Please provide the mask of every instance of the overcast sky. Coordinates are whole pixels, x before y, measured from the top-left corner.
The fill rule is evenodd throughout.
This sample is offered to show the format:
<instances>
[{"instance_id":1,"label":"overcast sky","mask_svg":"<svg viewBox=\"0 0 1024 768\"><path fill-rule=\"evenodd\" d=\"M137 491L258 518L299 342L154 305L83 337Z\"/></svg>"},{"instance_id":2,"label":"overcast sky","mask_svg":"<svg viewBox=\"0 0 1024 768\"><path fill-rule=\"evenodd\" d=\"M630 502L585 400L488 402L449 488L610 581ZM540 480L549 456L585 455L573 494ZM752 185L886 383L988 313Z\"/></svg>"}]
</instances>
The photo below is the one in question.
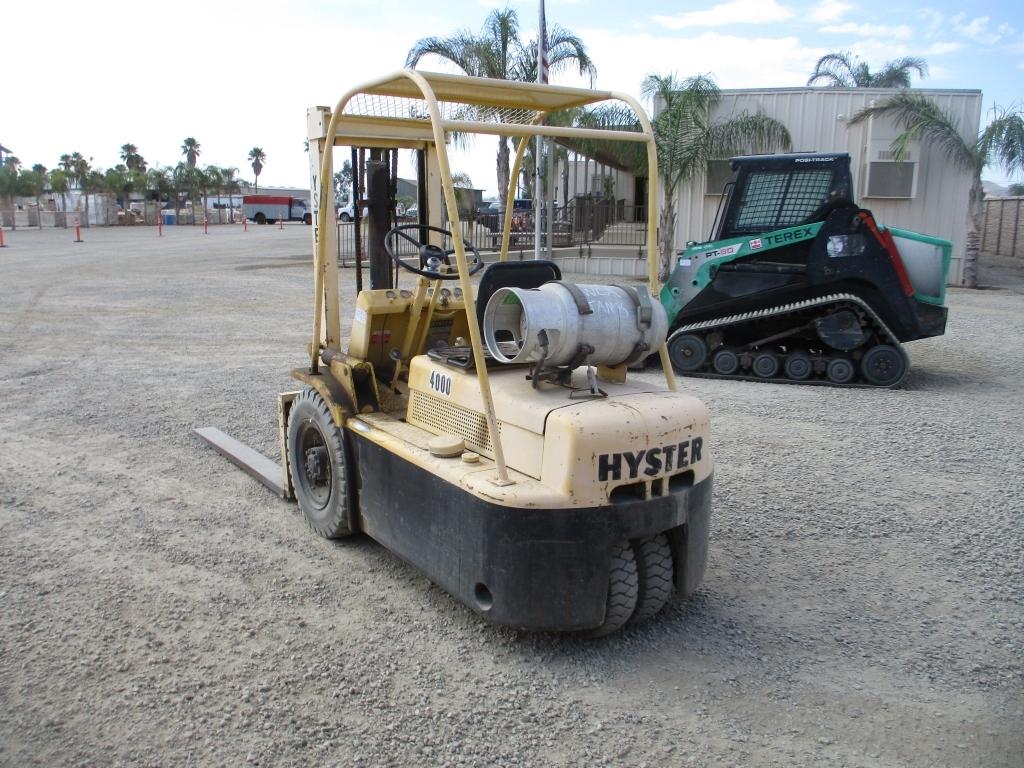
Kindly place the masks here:
<instances>
[{"instance_id":1,"label":"overcast sky","mask_svg":"<svg viewBox=\"0 0 1024 768\"><path fill-rule=\"evenodd\" d=\"M182 139L191 135L201 143L200 163L239 167L242 178L253 180L246 154L255 145L268 155L260 184L307 186L308 172L303 146L306 107L319 104L333 106L344 90L362 81L401 67L410 48L419 37L450 34L463 27L477 32L490 9L505 4L488 0L345 0L341 2L228 2L180 0L170 3L47 0L4 4L0 50L4 81L0 103L0 142L29 166L37 162L53 168L61 154L78 151L103 168L116 165L120 145L134 142L150 165L178 163ZM830 51L851 50L879 69L885 61L908 55L925 57L931 69L925 87L982 89L986 122L993 102L1005 106L1024 100L1024 4L1018 0L976 0L970 3L859 0L733 0L720 3L653 0L547 0L547 19L571 29L586 42L598 71L595 87L639 93L639 84L647 73L712 74L722 88L802 86L819 56ZM453 158L453 170L468 172L475 184L493 194L495 138L477 137L469 151ZM537 26L537 2L511 2L520 15L523 38L533 36ZM576 86L580 79L561 73L552 82ZM1005 183L1005 173L991 168L984 177ZM424 62L419 68L443 70L439 62Z\"/></svg>"}]
</instances>

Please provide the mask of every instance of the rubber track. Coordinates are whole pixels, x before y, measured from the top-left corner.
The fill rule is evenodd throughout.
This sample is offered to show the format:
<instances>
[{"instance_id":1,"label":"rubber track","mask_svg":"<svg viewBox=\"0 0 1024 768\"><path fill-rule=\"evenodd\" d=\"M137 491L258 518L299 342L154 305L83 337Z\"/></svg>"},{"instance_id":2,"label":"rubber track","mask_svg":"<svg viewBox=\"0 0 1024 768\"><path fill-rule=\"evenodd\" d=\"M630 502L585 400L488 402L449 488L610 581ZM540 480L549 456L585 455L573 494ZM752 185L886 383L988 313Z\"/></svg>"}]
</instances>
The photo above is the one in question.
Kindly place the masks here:
<instances>
[{"instance_id":1,"label":"rubber track","mask_svg":"<svg viewBox=\"0 0 1024 768\"><path fill-rule=\"evenodd\" d=\"M704 331L728 325L750 322L791 312L801 311L812 307L838 303L852 303L865 312L875 326L876 331L885 337L890 345L897 349L903 357L905 365L904 376L889 386L875 385L865 381L854 381L840 385L827 379L816 379L796 380L785 377L762 378L753 374L740 373L727 375L706 371L679 373L681 376L802 385L819 385L848 388L872 388L877 389L894 388L900 385L905 379L910 367L910 358L903 346L874 310L865 302L854 294L841 293L817 298L695 323L679 327L670 337L696 331ZM861 377L860 368L855 363L856 376Z\"/></svg>"}]
</instances>

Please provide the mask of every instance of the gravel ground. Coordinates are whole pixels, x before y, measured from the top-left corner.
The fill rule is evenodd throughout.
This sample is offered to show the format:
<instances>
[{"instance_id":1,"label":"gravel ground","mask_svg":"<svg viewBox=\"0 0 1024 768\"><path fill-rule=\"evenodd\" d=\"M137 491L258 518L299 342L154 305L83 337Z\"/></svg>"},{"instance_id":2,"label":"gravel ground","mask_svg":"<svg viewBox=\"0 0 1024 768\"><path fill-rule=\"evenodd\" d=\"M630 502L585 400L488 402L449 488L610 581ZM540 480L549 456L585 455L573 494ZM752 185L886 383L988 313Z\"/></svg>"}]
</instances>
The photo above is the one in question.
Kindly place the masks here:
<instances>
[{"instance_id":1,"label":"gravel ground","mask_svg":"<svg viewBox=\"0 0 1024 768\"><path fill-rule=\"evenodd\" d=\"M275 393L292 386L286 371L300 363L311 316L308 228L194 228L86 230L81 245L66 230L7 232L9 248L0 251L0 729L0 765L538 765L1020 766L1024 745L1024 529L1022 522L1024 294L1005 290L951 291L949 334L910 345L914 371L901 391L869 391L695 380L683 384L711 406L717 467L710 560L705 585L690 602L673 604L654 621L598 641L513 632L489 626L366 537L334 544L311 536L298 513L200 443L189 429L212 424L275 456Z\"/></svg>"}]
</instances>

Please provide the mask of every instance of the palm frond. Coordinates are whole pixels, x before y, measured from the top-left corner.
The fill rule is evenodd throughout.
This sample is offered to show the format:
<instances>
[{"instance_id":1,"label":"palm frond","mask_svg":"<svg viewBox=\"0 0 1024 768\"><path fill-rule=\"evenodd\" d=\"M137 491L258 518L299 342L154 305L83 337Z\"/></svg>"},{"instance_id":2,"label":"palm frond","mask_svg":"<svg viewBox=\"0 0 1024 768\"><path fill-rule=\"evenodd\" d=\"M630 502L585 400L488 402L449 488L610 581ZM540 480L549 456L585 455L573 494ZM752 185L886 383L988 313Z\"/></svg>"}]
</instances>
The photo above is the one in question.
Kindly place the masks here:
<instances>
[{"instance_id":1,"label":"palm frond","mask_svg":"<svg viewBox=\"0 0 1024 768\"><path fill-rule=\"evenodd\" d=\"M892 150L897 161L905 160L910 142L919 141L933 145L955 165L970 173L978 173L985 164L977 143L965 140L953 118L942 110L935 102L920 94L901 91L880 104L864 108L855 114L849 123L857 124L874 117L888 116L903 130L892 144Z\"/></svg>"},{"instance_id":2,"label":"palm frond","mask_svg":"<svg viewBox=\"0 0 1024 768\"><path fill-rule=\"evenodd\" d=\"M808 86L816 85L819 80L823 80L830 87L851 87L855 86L854 73L855 66L852 55L846 52L834 52L823 55L816 63L814 70L807 82Z\"/></svg>"},{"instance_id":3,"label":"palm frond","mask_svg":"<svg viewBox=\"0 0 1024 768\"><path fill-rule=\"evenodd\" d=\"M709 131L710 151L713 158L722 158L742 154L764 154L781 151L790 151L792 144L792 138L786 126L781 122L762 113L749 114L743 113L727 121L713 125Z\"/></svg>"},{"instance_id":4,"label":"palm frond","mask_svg":"<svg viewBox=\"0 0 1024 768\"><path fill-rule=\"evenodd\" d=\"M994 108L995 116L983 132L979 142L980 155L987 160L999 163L1011 174L1024 174L1024 114L1018 109L1005 110L998 106Z\"/></svg>"}]
</instances>

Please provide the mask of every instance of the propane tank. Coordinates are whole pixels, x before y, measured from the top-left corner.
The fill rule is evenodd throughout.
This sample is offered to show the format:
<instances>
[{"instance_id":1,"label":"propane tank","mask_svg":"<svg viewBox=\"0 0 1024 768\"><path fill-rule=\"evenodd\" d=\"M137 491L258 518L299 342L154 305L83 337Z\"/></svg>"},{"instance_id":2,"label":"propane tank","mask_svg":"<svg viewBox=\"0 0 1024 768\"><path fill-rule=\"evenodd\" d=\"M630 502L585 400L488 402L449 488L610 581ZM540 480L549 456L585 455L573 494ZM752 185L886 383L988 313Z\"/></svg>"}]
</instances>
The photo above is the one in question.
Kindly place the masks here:
<instances>
[{"instance_id":1,"label":"propane tank","mask_svg":"<svg viewBox=\"0 0 1024 768\"><path fill-rule=\"evenodd\" d=\"M535 289L509 287L498 289L490 298L485 309L483 327L484 339L493 358L503 363L535 363L543 361L543 366L616 365L637 363L664 343L668 326L666 311L660 302L652 300L644 287L609 285L578 285L553 280Z\"/></svg>"}]
</instances>

